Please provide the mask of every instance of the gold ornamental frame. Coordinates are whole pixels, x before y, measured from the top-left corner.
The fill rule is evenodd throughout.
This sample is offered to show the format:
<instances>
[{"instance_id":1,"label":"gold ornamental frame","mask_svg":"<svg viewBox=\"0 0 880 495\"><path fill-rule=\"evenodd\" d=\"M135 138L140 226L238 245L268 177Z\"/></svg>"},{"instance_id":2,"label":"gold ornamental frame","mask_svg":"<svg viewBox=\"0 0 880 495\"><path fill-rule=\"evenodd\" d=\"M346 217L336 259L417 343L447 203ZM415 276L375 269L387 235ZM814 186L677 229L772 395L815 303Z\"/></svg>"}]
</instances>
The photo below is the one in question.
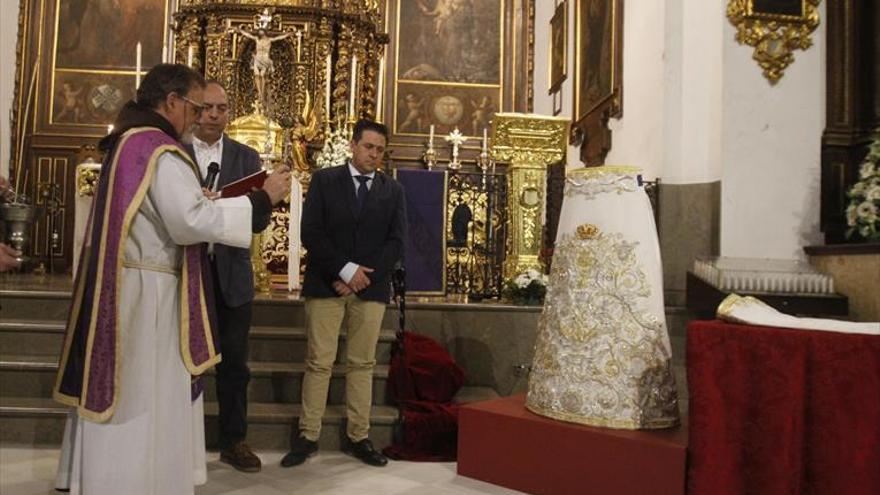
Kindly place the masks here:
<instances>
[{"instance_id":1,"label":"gold ornamental frame","mask_svg":"<svg viewBox=\"0 0 880 495\"><path fill-rule=\"evenodd\" d=\"M812 44L811 34L820 24L818 6L821 0L780 0L774 1L762 0L728 0L727 15L731 23L737 30L735 41L754 48L753 58L763 70L763 76L774 86L784 74L785 69L794 62L793 50L807 50Z\"/></svg>"}]
</instances>

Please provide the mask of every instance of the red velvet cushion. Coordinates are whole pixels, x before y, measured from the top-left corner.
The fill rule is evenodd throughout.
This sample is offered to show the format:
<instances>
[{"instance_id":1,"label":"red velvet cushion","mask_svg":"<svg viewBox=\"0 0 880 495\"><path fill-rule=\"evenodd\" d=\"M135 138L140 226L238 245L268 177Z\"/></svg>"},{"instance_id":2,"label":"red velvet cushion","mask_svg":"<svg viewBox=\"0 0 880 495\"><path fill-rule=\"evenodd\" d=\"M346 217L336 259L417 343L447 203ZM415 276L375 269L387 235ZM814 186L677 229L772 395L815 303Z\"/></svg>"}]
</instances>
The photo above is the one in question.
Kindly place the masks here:
<instances>
[{"instance_id":1,"label":"red velvet cushion","mask_svg":"<svg viewBox=\"0 0 880 495\"><path fill-rule=\"evenodd\" d=\"M449 403L464 383L464 372L441 345L429 337L411 332L405 332L403 354L397 348L391 360L389 375L390 390L392 398L398 401L423 401L441 403Z\"/></svg>"}]
</instances>

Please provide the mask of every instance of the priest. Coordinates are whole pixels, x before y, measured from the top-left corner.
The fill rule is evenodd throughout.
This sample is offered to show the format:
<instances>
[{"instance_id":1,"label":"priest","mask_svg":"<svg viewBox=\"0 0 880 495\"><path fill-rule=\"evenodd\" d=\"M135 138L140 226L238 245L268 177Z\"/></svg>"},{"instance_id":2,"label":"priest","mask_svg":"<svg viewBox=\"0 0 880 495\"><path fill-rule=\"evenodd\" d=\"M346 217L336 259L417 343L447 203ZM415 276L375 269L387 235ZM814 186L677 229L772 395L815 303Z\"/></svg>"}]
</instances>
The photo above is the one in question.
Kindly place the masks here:
<instances>
[{"instance_id":1,"label":"priest","mask_svg":"<svg viewBox=\"0 0 880 495\"><path fill-rule=\"evenodd\" d=\"M214 329L213 290L205 255L207 241L245 248L250 244L252 219L265 214L289 192L290 176L286 170L271 175L262 188L245 196L212 200L203 195L199 170L183 148L203 108L204 78L192 69L180 64L158 64L147 74L137 92L137 102L129 102L118 115L113 132L98 144L106 152L74 287L74 293L53 398L76 409L68 418L56 486L78 494L157 494L178 495L194 493L194 485L206 482L203 409L197 377L220 360Z\"/></svg>"}]
</instances>

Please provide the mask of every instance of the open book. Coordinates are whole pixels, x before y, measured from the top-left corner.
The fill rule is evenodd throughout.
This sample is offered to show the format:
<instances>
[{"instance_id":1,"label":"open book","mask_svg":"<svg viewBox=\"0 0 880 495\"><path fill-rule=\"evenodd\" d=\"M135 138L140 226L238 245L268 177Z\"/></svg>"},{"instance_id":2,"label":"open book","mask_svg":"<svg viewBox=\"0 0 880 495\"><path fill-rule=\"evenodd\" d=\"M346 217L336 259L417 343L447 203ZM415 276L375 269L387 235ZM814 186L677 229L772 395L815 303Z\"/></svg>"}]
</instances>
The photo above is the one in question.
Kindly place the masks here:
<instances>
[{"instance_id":1,"label":"open book","mask_svg":"<svg viewBox=\"0 0 880 495\"><path fill-rule=\"evenodd\" d=\"M221 189L221 198L229 198L244 195L250 192L255 188L260 190L267 177L267 170L260 170L260 171L242 178L229 184L228 184Z\"/></svg>"}]
</instances>

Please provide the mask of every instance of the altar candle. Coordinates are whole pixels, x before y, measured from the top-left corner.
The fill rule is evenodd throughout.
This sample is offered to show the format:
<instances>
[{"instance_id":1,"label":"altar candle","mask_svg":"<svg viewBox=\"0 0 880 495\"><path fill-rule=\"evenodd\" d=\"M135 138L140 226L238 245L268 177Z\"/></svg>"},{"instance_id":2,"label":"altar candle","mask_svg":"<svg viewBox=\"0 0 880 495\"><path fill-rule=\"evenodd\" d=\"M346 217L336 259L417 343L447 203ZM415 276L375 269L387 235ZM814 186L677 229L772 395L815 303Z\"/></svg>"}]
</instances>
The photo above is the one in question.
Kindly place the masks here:
<instances>
[{"instance_id":1,"label":"altar candle","mask_svg":"<svg viewBox=\"0 0 880 495\"><path fill-rule=\"evenodd\" d=\"M187 51L187 65L192 68L193 63L194 51L194 47L191 45L189 45Z\"/></svg>"},{"instance_id":2,"label":"altar candle","mask_svg":"<svg viewBox=\"0 0 880 495\"><path fill-rule=\"evenodd\" d=\"M331 93L332 83L331 79L332 75L332 64L331 55L329 52L326 57L325 78L325 110L324 108L326 122L327 122L329 126L330 119Z\"/></svg>"},{"instance_id":3,"label":"altar candle","mask_svg":"<svg viewBox=\"0 0 880 495\"><path fill-rule=\"evenodd\" d=\"M228 17L225 21L225 25L227 29L230 29L231 27L231 19L229 18Z\"/></svg>"},{"instance_id":4,"label":"altar candle","mask_svg":"<svg viewBox=\"0 0 880 495\"><path fill-rule=\"evenodd\" d=\"M142 57L142 46L139 41L136 46L136 83L135 92L140 84Z\"/></svg>"},{"instance_id":5,"label":"altar candle","mask_svg":"<svg viewBox=\"0 0 880 495\"><path fill-rule=\"evenodd\" d=\"M109 124L107 127L107 134L111 134L112 133L114 129L114 125L113 124Z\"/></svg>"},{"instance_id":6,"label":"altar candle","mask_svg":"<svg viewBox=\"0 0 880 495\"><path fill-rule=\"evenodd\" d=\"M355 117L355 101L357 85L357 57L355 54L352 58L351 73L350 93L349 108L349 114L352 119Z\"/></svg>"},{"instance_id":7,"label":"altar candle","mask_svg":"<svg viewBox=\"0 0 880 495\"><path fill-rule=\"evenodd\" d=\"M434 134L434 130L435 130L434 124L431 124L429 130L429 147L433 147Z\"/></svg>"},{"instance_id":8,"label":"altar candle","mask_svg":"<svg viewBox=\"0 0 880 495\"><path fill-rule=\"evenodd\" d=\"M484 127L483 131L483 135L482 150L484 151L488 151L487 129Z\"/></svg>"},{"instance_id":9,"label":"altar candle","mask_svg":"<svg viewBox=\"0 0 880 495\"><path fill-rule=\"evenodd\" d=\"M383 101L385 81L385 58L384 53L380 60L379 69L379 79L377 87L378 88L377 103L376 115L381 120L383 111Z\"/></svg>"}]
</instances>

